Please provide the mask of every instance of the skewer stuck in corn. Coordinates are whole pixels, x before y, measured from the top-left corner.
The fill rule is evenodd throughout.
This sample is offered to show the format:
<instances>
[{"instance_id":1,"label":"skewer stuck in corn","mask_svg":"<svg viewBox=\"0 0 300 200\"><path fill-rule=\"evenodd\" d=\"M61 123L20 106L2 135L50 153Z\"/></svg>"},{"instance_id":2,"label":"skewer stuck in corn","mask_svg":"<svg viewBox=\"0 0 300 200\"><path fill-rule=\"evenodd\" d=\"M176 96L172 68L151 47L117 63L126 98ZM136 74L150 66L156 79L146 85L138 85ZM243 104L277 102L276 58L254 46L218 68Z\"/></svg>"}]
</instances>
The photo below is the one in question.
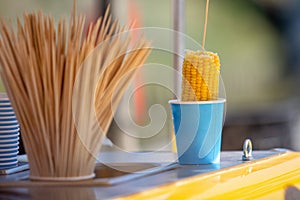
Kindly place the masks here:
<instances>
[{"instance_id":1,"label":"skewer stuck in corn","mask_svg":"<svg viewBox=\"0 0 300 200\"><path fill-rule=\"evenodd\" d=\"M214 100L218 98L219 81L220 69L220 62L219 57L216 53L204 51L188 51L185 56L182 68L182 73L183 77L182 84L182 92L181 101L201 101Z\"/></svg>"}]
</instances>

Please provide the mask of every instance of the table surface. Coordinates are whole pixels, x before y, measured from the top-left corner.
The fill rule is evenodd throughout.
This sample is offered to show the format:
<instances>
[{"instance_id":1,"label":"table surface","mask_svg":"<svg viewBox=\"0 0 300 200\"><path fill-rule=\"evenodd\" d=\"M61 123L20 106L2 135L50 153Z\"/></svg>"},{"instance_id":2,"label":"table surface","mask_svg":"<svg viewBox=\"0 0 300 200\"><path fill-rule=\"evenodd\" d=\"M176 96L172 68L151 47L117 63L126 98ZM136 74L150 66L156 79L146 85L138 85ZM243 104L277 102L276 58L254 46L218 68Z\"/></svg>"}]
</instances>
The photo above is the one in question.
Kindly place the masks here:
<instances>
[{"instance_id":1,"label":"table surface","mask_svg":"<svg viewBox=\"0 0 300 200\"><path fill-rule=\"evenodd\" d=\"M0 199L53 199L57 200L62 199L105 199L123 196L147 190L154 187L184 179L185 178L226 168L243 163L242 158L242 151L226 151L221 153L221 160L220 165L179 165L175 168L155 174L153 174L110 186L73 186L67 184L63 186L41 186L37 184L30 187L14 187L10 186L8 187L2 186L7 183L16 184L24 179L28 179L29 170L9 175L0 175ZM99 162L106 163L153 163L166 164L176 162L176 154L172 152L140 152L136 153L114 152L102 152L99 156ZM253 156L255 160L278 154L286 150L277 149L266 151L254 151Z\"/></svg>"}]
</instances>

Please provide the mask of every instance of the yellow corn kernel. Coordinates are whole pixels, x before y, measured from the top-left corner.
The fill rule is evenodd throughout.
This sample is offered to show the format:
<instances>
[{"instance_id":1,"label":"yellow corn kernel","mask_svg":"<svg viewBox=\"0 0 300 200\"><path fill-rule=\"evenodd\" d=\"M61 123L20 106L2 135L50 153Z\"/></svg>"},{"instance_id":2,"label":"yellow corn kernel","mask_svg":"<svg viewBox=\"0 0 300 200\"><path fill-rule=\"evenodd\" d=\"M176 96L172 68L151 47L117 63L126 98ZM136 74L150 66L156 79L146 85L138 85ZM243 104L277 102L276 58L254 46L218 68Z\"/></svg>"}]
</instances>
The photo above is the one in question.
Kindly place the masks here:
<instances>
[{"instance_id":1,"label":"yellow corn kernel","mask_svg":"<svg viewBox=\"0 0 300 200\"><path fill-rule=\"evenodd\" d=\"M182 95L181 97L182 101L200 101L213 100L218 98L219 77L220 71L220 61L218 55L212 52L194 51L190 51L186 53L182 68L182 73L183 77L182 84Z\"/></svg>"}]
</instances>

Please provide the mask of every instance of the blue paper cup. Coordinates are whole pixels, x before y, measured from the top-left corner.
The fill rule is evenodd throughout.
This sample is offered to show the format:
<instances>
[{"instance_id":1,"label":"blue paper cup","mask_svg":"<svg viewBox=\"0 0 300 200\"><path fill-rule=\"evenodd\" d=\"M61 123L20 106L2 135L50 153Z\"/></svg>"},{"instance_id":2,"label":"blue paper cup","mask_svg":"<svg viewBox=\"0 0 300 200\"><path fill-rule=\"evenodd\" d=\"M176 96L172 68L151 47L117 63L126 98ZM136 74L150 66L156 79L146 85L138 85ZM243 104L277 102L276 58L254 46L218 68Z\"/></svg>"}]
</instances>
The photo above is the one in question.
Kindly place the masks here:
<instances>
[{"instance_id":1,"label":"blue paper cup","mask_svg":"<svg viewBox=\"0 0 300 200\"><path fill-rule=\"evenodd\" d=\"M14 134L19 134L20 128L18 127L17 129L11 130L1 130L0 128L0 135L2 138L5 137L10 137L16 135Z\"/></svg>"},{"instance_id":2,"label":"blue paper cup","mask_svg":"<svg viewBox=\"0 0 300 200\"><path fill-rule=\"evenodd\" d=\"M19 125L17 122L16 124L8 125L4 125L0 124L0 133L8 132L13 131L15 131L19 129Z\"/></svg>"},{"instance_id":3,"label":"blue paper cup","mask_svg":"<svg viewBox=\"0 0 300 200\"><path fill-rule=\"evenodd\" d=\"M0 159L6 158L17 157L17 156L19 152L20 151L14 151L16 152L6 153L0 152Z\"/></svg>"},{"instance_id":4,"label":"blue paper cup","mask_svg":"<svg viewBox=\"0 0 300 200\"><path fill-rule=\"evenodd\" d=\"M1 109L0 107L0 112L2 115L9 114L15 114L13 108L11 107L2 107Z\"/></svg>"},{"instance_id":5,"label":"blue paper cup","mask_svg":"<svg viewBox=\"0 0 300 200\"><path fill-rule=\"evenodd\" d=\"M17 120L15 116L8 117L4 117L0 116L0 123L2 123L2 124L7 122L10 123L12 121L16 121Z\"/></svg>"},{"instance_id":6,"label":"blue paper cup","mask_svg":"<svg viewBox=\"0 0 300 200\"><path fill-rule=\"evenodd\" d=\"M0 129L1 127L10 126L19 126L18 121L16 120L4 121L0 119Z\"/></svg>"},{"instance_id":7,"label":"blue paper cup","mask_svg":"<svg viewBox=\"0 0 300 200\"><path fill-rule=\"evenodd\" d=\"M197 101L185 102L177 100L173 100L169 101L172 109L173 123L175 132L178 157L179 164L215 164L220 162L220 157L222 133L224 110L226 99L217 99L219 100L203 101Z\"/></svg>"},{"instance_id":8,"label":"blue paper cup","mask_svg":"<svg viewBox=\"0 0 300 200\"><path fill-rule=\"evenodd\" d=\"M9 101L5 102L1 102L0 100L0 109L3 108L12 107L11 103Z\"/></svg>"},{"instance_id":9,"label":"blue paper cup","mask_svg":"<svg viewBox=\"0 0 300 200\"><path fill-rule=\"evenodd\" d=\"M16 160L15 160L11 162L9 161L2 163L0 161L0 169L5 169L15 167L18 165L18 161Z\"/></svg>"},{"instance_id":10,"label":"blue paper cup","mask_svg":"<svg viewBox=\"0 0 300 200\"><path fill-rule=\"evenodd\" d=\"M1 149L0 147L0 155L6 154L17 153L18 153L19 146L18 148L18 146L16 147L17 146L12 146L12 147Z\"/></svg>"},{"instance_id":11,"label":"blue paper cup","mask_svg":"<svg viewBox=\"0 0 300 200\"><path fill-rule=\"evenodd\" d=\"M0 143L0 150L8 150L13 148L17 148L19 144L19 143L18 139L17 141L6 143Z\"/></svg>"},{"instance_id":12,"label":"blue paper cup","mask_svg":"<svg viewBox=\"0 0 300 200\"><path fill-rule=\"evenodd\" d=\"M0 116L1 120L3 118L16 118L16 116L14 112L12 111L8 112L0 112Z\"/></svg>"},{"instance_id":13,"label":"blue paper cup","mask_svg":"<svg viewBox=\"0 0 300 200\"><path fill-rule=\"evenodd\" d=\"M11 139L7 139L5 140L0 138L0 146L3 144L14 144L18 142L19 141L19 137L18 137Z\"/></svg>"},{"instance_id":14,"label":"blue paper cup","mask_svg":"<svg viewBox=\"0 0 300 200\"><path fill-rule=\"evenodd\" d=\"M4 158L0 158L0 164L4 164L2 165L13 162L17 162L17 156L15 155L11 156L8 156Z\"/></svg>"},{"instance_id":15,"label":"blue paper cup","mask_svg":"<svg viewBox=\"0 0 300 200\"><path fill-rule=\"evenodd\" d=\"M17 133L11 134L1 134L0 132L0 142L4 140L11 139L19 139L19 135L20 135L18 131Z\"/></svg>"}]
</instances>

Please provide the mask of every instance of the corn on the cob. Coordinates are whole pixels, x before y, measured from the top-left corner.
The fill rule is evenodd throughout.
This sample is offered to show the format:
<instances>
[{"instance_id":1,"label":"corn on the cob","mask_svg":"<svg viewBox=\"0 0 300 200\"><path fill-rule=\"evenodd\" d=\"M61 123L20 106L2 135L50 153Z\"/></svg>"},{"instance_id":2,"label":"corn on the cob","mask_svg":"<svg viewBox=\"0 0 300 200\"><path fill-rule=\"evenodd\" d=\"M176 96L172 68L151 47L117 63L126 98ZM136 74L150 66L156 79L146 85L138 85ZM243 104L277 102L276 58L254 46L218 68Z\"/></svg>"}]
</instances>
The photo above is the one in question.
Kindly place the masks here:
<instances>
[{"instance_id":1,"label":"corn on the cob","mask_svg":"<svg viewBox=\"0 0 300 200\"><path fill-rule=\"evenodd\" d=\"M212 52L194 51L188 51L185 56L182 68L182 73L183 77L182 84L182 92L181 101L200 101L213 100L218 98L219 77L220 71L220 62L219 58L217 54Z\"/></svg>"}]
</instances>

